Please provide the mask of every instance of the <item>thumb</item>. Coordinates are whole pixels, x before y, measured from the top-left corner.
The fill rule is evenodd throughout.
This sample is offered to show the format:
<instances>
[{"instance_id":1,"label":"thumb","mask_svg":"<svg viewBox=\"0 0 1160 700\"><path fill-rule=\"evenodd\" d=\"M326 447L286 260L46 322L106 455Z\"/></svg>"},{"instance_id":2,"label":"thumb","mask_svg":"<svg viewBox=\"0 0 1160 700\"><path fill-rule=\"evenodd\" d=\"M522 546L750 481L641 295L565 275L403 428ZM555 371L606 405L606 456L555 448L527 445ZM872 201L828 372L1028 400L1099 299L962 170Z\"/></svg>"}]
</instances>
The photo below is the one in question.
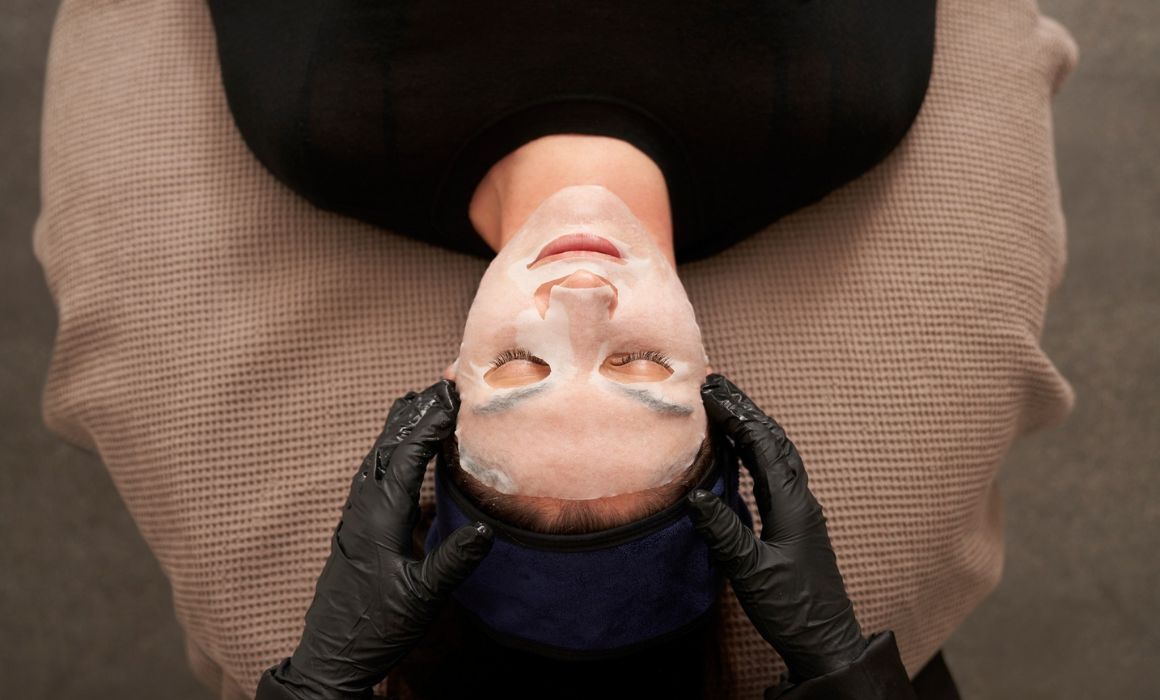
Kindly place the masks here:
<instances>
[{"instance_id":1,"label":"thumb","mask_svg":"<svg viewBox=\"0 0 1160 700\"><path fill-rule=\"evenodd\" d=\"M429 601L439 600L445 597L469 576L490 551L494 540L494 534L491 528L482 522L477 522L471 525L460 527L420 562L416 580L417 587L425 594Z\"/></svg>"},{"instance_id":2,"label":"thumb","mask_svg":"<svg viewBox=\"0 0 1160 700\"><path fill-rule=\"evenodd\" d=\"M690 517L697 532L706 542L714 558L721 566L724 573L734 582L735 588L746 588L745 579L755 571L762 544L754 534L722 500L708 491L697 489L692 492L687 500Z\"/></svg>"}]
</instances>

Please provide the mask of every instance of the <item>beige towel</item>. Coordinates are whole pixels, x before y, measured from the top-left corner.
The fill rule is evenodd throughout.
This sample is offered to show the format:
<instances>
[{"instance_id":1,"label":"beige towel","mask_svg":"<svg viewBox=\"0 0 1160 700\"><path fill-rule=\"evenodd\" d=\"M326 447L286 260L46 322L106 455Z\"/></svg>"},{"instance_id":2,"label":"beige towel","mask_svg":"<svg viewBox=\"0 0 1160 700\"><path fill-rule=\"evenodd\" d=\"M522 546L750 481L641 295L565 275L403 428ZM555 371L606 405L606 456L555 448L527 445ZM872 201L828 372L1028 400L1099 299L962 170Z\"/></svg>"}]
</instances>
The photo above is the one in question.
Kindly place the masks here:
<instances>
[{"instance_id":1,"label":"beige towel","mask_svg":"<svg viewBox=\"0 0 1160 700\"><path fill-rule=\"evenodd\" d=\"M136 522L168 577L195 671L224 698L251 697L261 671L293 650L353 471L380 429L393 397L431 383L456 352L462 323L484 263L314 209L268 175L243 145L224 102L209 14L201 0L63 1L51 44L43 134L43 207L33 242L59 311L60 324L44 397L44 420L66 440L99 452ZM1032 0L940 0L933 80L924 107L908 137L884 163L849 185L715 258L682 267L714 363L784 425L805 458L859 617L867 631L894 629L909 670L919 669L999 579L1003 550L997 468L1016 435L1059 421L1071 407L1073 392L1038 346L1047 299L1064 271L1065 243L1053 152L1050 98L1076 64L1078 50L1065 28L1039 14ZM728 599L728 651L742 696L751 697L773 682L777 658Z\"/></svg>"}]
</instances>

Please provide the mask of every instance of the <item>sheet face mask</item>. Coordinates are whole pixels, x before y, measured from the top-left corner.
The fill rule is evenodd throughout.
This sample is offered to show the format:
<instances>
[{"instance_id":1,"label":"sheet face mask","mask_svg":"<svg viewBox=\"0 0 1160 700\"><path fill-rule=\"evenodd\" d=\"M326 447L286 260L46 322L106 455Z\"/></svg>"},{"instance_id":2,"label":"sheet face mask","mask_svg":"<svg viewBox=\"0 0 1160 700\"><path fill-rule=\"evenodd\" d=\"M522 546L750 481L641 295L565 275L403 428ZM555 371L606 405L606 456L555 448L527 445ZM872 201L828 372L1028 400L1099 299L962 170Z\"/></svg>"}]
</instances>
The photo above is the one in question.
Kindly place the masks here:
<instances>
[{"instance_id":1,"label":"sheet face mask","mask_svg":"<svg viewBox=\"0 0 1160 700\"><path fill-rule=\"evenodd\" d=\"M600 185L566 186L543 202L487 268L468 314L454 376L461 400L456 432L462 468L480 481L504 493L572 499L591 499L649 490L670 482L691 464L706 433L706 417L699 393L708 365L694 311L675 270L622 199ZM614 245L621 258L587 251L550 255L533 265L543 248L561 236L577 233L598 235Z\"/></svg>"}]
</instances>

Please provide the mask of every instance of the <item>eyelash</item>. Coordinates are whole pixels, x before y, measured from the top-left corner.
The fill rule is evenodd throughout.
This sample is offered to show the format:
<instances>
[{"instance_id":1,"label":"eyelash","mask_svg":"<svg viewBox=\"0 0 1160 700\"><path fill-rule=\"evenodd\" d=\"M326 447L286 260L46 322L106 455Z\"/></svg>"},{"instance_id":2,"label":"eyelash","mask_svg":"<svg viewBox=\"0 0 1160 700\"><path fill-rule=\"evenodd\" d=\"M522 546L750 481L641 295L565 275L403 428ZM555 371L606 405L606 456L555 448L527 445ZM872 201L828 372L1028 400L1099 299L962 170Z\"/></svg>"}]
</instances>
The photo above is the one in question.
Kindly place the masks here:
<instances>
[{"instance_id":1,"label":"eyelash","mask_svg":"<svg viewBox=\"0 0 1160 700\"><path fill-rule=\"evenodd\" d=\"M615 366L622 366L631 362L642 359L651 361L661 365L670 370L672 369L671 359L659 351L651 350L630 352L617 360L610 362Z\"/></svg>"},{"instance_id":2,"label":"eyelash","mask_svg":"<svg viewBox=\"0 0 1160 700\"><path fill-rule=\"evenodd\" d=\"M629 353L611 362L612 366L621 366L637 360L648 360L661 365L668 369L672 369L671 359L659 351L651 350L646 350ZM490 362L493 369L514 360L522 360L546 366L547 362L523 349L510 349L504 351Z\"/></svg>"},{"instance_id":3,"label":"eyelash","mask_svg":"<svg viewBox=\"0 0 1160 700\"><path fill-rule=\"evenodd\" d=\"M492 369L497 368L508 362L515 360L524 360L537 364L547 366L546 362L540 358L523 349L510 349L503 352L490 362Z\"/></svg>"}]
</instances>

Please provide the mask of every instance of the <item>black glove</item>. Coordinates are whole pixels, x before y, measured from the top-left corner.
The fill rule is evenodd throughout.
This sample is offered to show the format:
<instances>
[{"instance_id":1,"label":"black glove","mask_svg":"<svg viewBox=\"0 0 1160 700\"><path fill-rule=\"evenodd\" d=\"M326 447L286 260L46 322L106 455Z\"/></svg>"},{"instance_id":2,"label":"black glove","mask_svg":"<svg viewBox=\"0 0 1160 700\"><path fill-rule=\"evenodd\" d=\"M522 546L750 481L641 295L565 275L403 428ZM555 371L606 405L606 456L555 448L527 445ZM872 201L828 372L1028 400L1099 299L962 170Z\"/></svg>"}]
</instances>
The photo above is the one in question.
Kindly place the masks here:
<instances>
[{"instance_id":1,"label":"black glove","mask_svg":"<svg viewBox=\"0 0 1160 700\"><path fill-rule=\"evenodd\" d=\"M690 516L729 578L739 601L757 630L785 660L794 684L844 668L857 658L867 646L847 595L831 544L822 510L808 488L805 468L797 451L780 426L757 407L724 376L711 374L700 391L709 419L728 434L754 481L754 494L762 519L762 534L759 540L724 502L707 491L695 490L689 497Z\"/></svg>"},{"instance_id":2,"label":"black glove","mask_svg":"<svg viewBox=\"0 0 1160 700\"><path fill-rule=\"evenodd\" d=\"M291 658L265 672L258 689L257 700L272 698L326 699L365 697L410 650L424 634L447 594L470 574L491 548L493 533L482 522L460 528L421 562L410 558L412 531L418 517L418 496L425 469L439 444L452 431L460 402L453 383L444 379L420 393L410 392L392 405L385 427L353 479L343 515L332 537L330 555L319 577L300 643Z\"/></svg>"}]
</instances>

